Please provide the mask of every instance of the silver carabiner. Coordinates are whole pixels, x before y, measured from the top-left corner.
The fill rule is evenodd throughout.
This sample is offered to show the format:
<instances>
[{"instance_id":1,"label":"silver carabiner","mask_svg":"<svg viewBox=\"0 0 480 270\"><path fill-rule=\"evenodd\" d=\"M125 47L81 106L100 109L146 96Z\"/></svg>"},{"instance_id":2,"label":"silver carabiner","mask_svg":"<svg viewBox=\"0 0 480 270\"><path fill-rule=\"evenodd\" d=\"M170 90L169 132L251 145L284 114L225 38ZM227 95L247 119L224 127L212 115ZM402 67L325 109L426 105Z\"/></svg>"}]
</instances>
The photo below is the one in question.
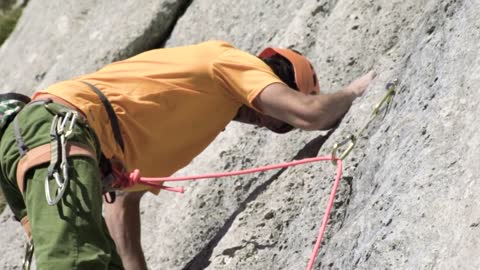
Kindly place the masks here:
<instances>
[{"instance_id":1,"label":"silver carabiner","mask_svg":"<svg viewBox=\"0 0 480 270\"><path fill-rule=\"evenodd\" d=\"M65 114L62 121L57 128L57 132L61 135L63 134L68 138L73 132L74 126L78 117L78 113L75 111L69 111L65 113Z\"/></svg>"},{"instance_id":2,"label":"silver carabiner","mask_svg":"<svg viewBox=\"0 0 480 270\"><path fill-rule=\"evenodd\" d=\"M63 179L67 179L69 178L68 171L68 167L67 156L68 158L66 136L64 134L60 136L61 152L61 157L60 168L62 171L63 175Z\"/></svg>"},{"instance_id":3,"label":"silver carabiner","mask_svg":"<svg viewBox=\"0 0 480 270\"><path fill-rule=\"evenodd\" d=\"M49 171L45 180L45 191L47 202L50 206L57 204L63 196L69 183L68 165L67 138L73 134L74 126L77 120L78 113L74 111L63 111L56 114L53 119L50 131L51 141L51 157ZM53 178L56 184L56 195L52 198L50 187L51 187L50 182ZM58 158L57 150L61 154Z\"/></svg>"},{"instance_id":4,"label":"silver carabiner","mask_svg":"<svg viewBox=\"0 0 480 270\"><path fill-rule=\"evenodd\" d=\"M61 135L64 134L65 128L66 125L71 113L70 111L66 111L64 115L60 115L60 120L57 124L57 134Z\"/></svg>"},{"instance_id":5,"label":"silver carabiner","mask_svg":"<svg viewBox=\"0 0 480 270\"><path fill-rule=\"evenodd\" d=\"M31 263L33 256L34 249L34 245L32 240L29 240L27 243L25 251L25 256L23 260L22 266L22 270L30 270Z\"/></svg>"},{"instance_id":6,"label":"silver carabiner","mask_svg":"<svg viewBox=\"0 0 480 270\"><path fill-rule=\"evenodd\" d=\"M78 116L78 112L74 111L72 111L72 116L70 120L70 124L65 134L66 137L68 138L73 132L74 126L76 123Z\"/></svg>"},{"instance_id":7,"label":"silver carabiner","mask_svg":"<svg viewBox=\"0 0 480 270\"><path fill-rule=\"evenodd\" d=\"M50 182L50 177L48 174L45 180L45 190L47 202L50 206L52 206L58 203L63 196L64 193L68 184L68 178L64 179L64 181L61 181L61 177L59 173L58 172L54 172L51 176L52 176L57 184L56 194L54 198L52 200L52 197L50 193L50 187L49 180Z\"/></svg>"},{"instance_id":8,"label":"silver carabiner","mask_svg":"<svg viewBox=\"0 0 480 270\"><path fill-rule=\"evenodd\" d=\"M55 115L53 118L52 123L50 129L50 136L53 138L57 138L57 134L58 134L57 132L59 120L59 115Z\"/></svg>"}]
</instances>

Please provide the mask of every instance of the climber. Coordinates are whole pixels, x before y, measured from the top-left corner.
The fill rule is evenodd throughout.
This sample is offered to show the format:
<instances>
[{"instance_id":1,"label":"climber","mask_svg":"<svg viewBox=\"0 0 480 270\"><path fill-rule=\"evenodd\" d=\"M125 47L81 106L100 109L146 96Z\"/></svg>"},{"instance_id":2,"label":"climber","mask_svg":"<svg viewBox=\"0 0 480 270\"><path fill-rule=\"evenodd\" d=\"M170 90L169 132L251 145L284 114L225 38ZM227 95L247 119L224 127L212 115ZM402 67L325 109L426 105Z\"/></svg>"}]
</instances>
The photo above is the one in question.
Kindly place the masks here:
<instances>
[{"instance_id":1,"label":"climber","mask_svg":"<svg viewBox=\"0 0 480 270\"><path fill-rule=\"evenodd\" d=\"M120 186L111 172L119 168L125 172L139 168L143 176L168 176L186 165L212 142L231 120L262 126L278 133L284 133L296 128L307 130L329 129L341 119L356 98L362 95L376 75L371 71L355 80L343 89L331 94L321 93L318 80L311 64L303 55L288 49L268 48L262 51L258 57L242 51L223 41L210 41L189 46L151 50L125 60L110 64L96 72L54 84L46 89L35 92L30 103L5 96L0 96L0 103L17 104L8 122L0 126L0 182L7 200L14 214L27 228L34 243L37 269L69 269L75 266L82 269L147 269L140 241L140 199L147 190L156 193L160 191L146 186ZM105 207L105 218L102 217L102 195L110 194Z\"/></svg>"}]
</instances>

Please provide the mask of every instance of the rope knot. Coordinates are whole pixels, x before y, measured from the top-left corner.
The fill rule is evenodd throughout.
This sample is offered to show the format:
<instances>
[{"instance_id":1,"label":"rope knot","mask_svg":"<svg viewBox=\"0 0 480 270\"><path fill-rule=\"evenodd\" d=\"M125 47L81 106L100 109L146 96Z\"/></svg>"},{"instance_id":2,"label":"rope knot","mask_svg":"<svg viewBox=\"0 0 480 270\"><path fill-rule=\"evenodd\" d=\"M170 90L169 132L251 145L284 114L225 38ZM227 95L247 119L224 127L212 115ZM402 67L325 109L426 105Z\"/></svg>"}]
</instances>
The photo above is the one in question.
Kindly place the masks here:
<instances>
[{"instance_id":1,"label":"rope knot","mask_svg":"<svg viewBox=\"0 0 480 270\"><path fill-rule=\"evenodd\" d=\"M111 174L105 178L104 177L104 182L111 183L108 185L110 190L114 190L127 189L132 187L136 185L145 185L173 192L184 193L184 187L168 187L163 185L163 182L157 183L151 183L142 180L139 169L135 169L133 172L129 173L124 170L126 169L120 169L114 166L112 168Z\"/></svg>"}]
</instances>

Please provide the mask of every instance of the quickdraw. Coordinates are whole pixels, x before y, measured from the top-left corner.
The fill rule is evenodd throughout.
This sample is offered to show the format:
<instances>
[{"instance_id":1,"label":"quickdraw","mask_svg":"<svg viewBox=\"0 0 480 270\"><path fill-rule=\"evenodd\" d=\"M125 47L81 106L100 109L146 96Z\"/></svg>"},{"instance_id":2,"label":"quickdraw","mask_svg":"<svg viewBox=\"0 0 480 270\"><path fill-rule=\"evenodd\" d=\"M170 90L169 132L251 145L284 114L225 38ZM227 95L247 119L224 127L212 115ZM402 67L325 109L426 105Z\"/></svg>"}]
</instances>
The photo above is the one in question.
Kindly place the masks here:
<instances>
[{"instance_id":1,"label":"quickdraw","mask_svg":"<svg viewBox=\"0 0 480 270\"><path fill-rule=\"evenodd\" d=\"M399 84L398 78L386 85L387 93L383 97L380 102L375 105L371 114L369 120L360 130L356 135L350 134L347 138L340 142L334 144L332 151L332 157L335 158L337 157L337 153L341 147L348 143L348 145L340 155L338 159L343 160L346 158L356 145L358 138L360 138L364 132L378 115L383 105L386 104L385 114L389 109L393 99L393 97L396 93L396 89ZM334 160L331 161L335 164L337 163Z\"/></svg>"},{"instance_id":2,"label":"quickdraw","mask_svg":"<svg viewBox=\"0 0 480 270\"><path fill-rule=\"evenodd\" d=\"M66 109L62 109L61 111L57 111L54 117L51 125L50 134L51 156L50 163L45 181L45 190L47 203L52 206L56 204L61 200L69 182L67 152L67 141L73 133L74 126L79 118L78 112ZM52 199L50 183L52 179L56 185L55 195ZM46 103L46 108L52 110Z\"/></svg>"}]
</instances>

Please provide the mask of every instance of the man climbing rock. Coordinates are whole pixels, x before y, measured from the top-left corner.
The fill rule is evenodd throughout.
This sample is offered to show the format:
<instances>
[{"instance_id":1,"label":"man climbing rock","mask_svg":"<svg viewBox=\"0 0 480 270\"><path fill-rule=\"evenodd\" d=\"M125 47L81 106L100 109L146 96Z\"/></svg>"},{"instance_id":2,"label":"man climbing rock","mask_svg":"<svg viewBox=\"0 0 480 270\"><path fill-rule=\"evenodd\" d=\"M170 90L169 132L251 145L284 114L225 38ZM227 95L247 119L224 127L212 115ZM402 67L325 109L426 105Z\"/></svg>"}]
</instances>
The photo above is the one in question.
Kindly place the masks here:
<instances>
[{"instance_id":1,"label":"man climbing rock","mask_svg":"<svg viewBox=\"0 0 480 270\"><path fill-rule=\"evenodd\" d=\"M333 94L321 94L317 77L310 62L296 51L267 47L258 57L237 49L224 41L209 41L197 45L148 51L128 59L110 64L96 72L58 83L34 93L32 100L7 94L0 95L0 157L0 183L13 213L31 233L38 269L147 269L141 246L139 202L145 191L160 192L147 186L133 185L119 177L119 173L139 169L143 176L168 176L185 166L211 143L231 120L263 126L277 133L284 133L296 128L307 130L329 129L341 119L356 98L362 95L376 75L372 70ZM103 195L111 194L105 206L105 220L102 216Z\"/></svg>"}]
</instances>

